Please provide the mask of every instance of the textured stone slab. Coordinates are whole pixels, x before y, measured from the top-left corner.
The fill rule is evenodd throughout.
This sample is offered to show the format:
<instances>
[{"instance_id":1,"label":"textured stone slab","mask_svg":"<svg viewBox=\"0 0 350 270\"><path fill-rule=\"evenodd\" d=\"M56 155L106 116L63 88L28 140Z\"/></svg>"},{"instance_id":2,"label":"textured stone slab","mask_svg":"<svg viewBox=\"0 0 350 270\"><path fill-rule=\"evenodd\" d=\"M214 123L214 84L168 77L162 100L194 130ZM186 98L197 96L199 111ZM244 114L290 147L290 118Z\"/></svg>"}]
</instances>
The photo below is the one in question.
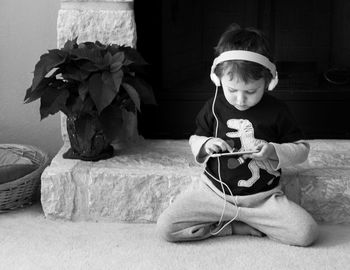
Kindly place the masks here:
<instances>
[{"instance_id":1,"label":"textured stone slab","mask_svg":"<svg viewBox=\"0 0 350 270\"><path fill-rule=\"evenodd\" d=\"M342 168L324 168L322 169L319 168L315 169L311 169L302 173L299 178L300 190L300 205L309 211L318 221L328 223L350 223L350 170Z\"/></svg>"},{"instance_id":2,"label":"textured stone slab","mask_svg":"<svg viewBox=\"0 0 350 270\"><path fill-rule=\"evenodd\" d=\"M78 37L78 42L90 41L94 41L98 40L103 43L116 43L121 45L136 46L136 27L134 17L134 10L110 10L80 9L74 9L70 10L66 9L61 9L58 14L57 27L58 47L62 47L66 40Z\"/></svg>"},{"instance_id":3,"label":"textured stone slab","mask_svg":"<svg viewBox=\"0 0 350 270\"><path fill-rule=\"evenodd\" d=\"M294 167L298 170L303 170L313 168L350 168L350 140L310 140L310 153L307 161Z\"/></svg>"},{"instance_id":4,"label":"textured stone slab","mask_svg":"<svg viewBox=\"0 0 350 270\"><path fill-rule=\"evenodd\" d=\"M51 218L61 218L69 220L99 220L141 222L154 222L160 214L178 194L199 180L203 169L194 162L187 140L146 140L141 143L132 147L116 150L116 156L108 160L96 162L85 162L77 160L62 159L62 154L68 149L68 145L64 145L52 162L51 166L44 171L42 178L42 203L45 215ZM349 157L350 142L346 141L326 142L328 141L311 141L311 150L308 161L296 168L288 168L283 171L282 183L288 197L305 208L319 221L331 223L350 223L350 192L349 188L350 176L349 164L343 161ZM334 149L328 145L334 143Z\"/></svg>"},{"instance_id":5,"label":"textured stone slab","mask_svg":"<svg viewBox=\"0 0 350 270\"><path fill-rule=\"evenodd\" d=\"M110 220L144 222L155 221L161 212L168 206L170 201L191 184L199 179L202 170L190 157L189 147L187 141L147 141L134 147L116 151L116 156L108 160L96 162L86 162L75 160L62 159L62 154L68 149L68 145L64 145L51 164L44 172L42 176L42 204L46 216L53 218L59 218L77 220Z\"/></svg>"},{"instance_id":6,"label":"textured stone slab","mask_svg":"<svg viewBox=\"0 0 350 270\"><path fill-rule=\"evenodd\" d=\"M317 221L328 223L350 223L350 192L349 188L350 182L350 140L310 140L310 153L307 161L301 164L283 170L284 182L288 182L293 181L294 188L290 188L290 194L295 202L299 204L312 214Z\"/></svg>"},{"instance_id":7,"label":"textured stone slab","mask_svg":"<svg viewBox=\"0 0 350 270\"><path fill-rule=\"evenodd\" d=\"M133 10L133 1L61 1L61 9L71 9L88 10L86 9L95 10Z\"/></svg>"}]
</instances>

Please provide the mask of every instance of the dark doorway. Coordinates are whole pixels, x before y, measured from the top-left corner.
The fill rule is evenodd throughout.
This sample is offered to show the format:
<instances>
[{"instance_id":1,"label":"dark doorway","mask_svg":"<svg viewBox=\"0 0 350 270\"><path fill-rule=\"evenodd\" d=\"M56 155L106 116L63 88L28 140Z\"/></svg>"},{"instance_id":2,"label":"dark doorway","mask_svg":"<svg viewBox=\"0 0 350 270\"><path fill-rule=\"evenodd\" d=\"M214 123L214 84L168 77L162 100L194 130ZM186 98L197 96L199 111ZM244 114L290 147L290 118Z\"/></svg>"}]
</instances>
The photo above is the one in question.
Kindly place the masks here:
<instances>
[{"instance_id":1,"label":"dark doorway","mask_svg":"<svg viewBox=\"0 0 350 270\"><path fill-rule=\"evenodd\" d=\"M244 27L253 26L264 31L268 36L275 55L280 81L273 94L288 104L308 138L350 138L350 125L346 118L349 114L350 102L349 70L350 56L350 21L347 16L350 12L350 2L345 0L321 0L317 1L289 0L278 1L274 0L219 0L211 1L189 0L150 1L135 0L135 14L138 38L137 47L150 64L150 79L155 90L158 106L143 106L139 119L139 131L147 138L180 139L188 138L194 131L195 117L205 101L213 95L214 87L209 78L210 67L214 56L213 49L220 35L229 24L235 22ZM325 78L324 73L335 79L330 82Z\"/></svg>"}]
</instances>

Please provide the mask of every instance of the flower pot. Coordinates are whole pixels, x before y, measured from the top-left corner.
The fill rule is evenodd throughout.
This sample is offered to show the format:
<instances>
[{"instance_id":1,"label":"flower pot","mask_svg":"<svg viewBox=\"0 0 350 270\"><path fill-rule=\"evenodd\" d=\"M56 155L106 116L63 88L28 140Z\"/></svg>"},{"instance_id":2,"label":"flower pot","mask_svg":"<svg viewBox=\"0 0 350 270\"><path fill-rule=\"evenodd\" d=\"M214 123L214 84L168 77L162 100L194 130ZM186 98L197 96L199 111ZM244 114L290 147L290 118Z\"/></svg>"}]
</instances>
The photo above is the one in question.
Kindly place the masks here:
<instances>
[{"instance_id":1,"label":"flower pot","mask_svg":"<svg viewBox=\"0 0 350 270\"><path fill-rule=\"evenodd\" d=\"M77 116L71 116L67 117L67 131L70 142L71 148L67 152L63 154L63 158L70 159L80 159L86 161L97 161L103 159L107 159L113 156L114 149L111 145L111 141L107 137L97 116L97 115L84 114Z\"/></svg>"}]
</instances>

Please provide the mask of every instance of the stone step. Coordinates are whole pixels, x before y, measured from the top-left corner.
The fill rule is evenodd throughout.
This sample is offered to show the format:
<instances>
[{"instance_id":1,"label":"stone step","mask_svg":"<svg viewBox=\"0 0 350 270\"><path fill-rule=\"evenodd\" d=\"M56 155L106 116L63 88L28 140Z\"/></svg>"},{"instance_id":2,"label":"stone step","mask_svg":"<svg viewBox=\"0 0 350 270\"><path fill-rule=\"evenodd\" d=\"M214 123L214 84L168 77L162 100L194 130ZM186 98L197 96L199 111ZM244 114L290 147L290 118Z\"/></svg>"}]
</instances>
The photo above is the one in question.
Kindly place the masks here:
<instances>
[{"instance_id":1,"label":"stone step","mask_svg":"<svg viewBox=\"0 0 350 270\"><path fill-rule=\"evenodd\" d=\"M160 214L178 194L200 179L202 169L193 159L187 140L143 140L137 144L125 149L116 150L116 155L111 159L95 162L63 159L62 154L68 150L69 145L65 144L43 173L41 184L41 199L44 212L47 217L54 219L104 221L145 222L155 222ZM282 184L288 197L305 208L319 221L330 223L350 223L350 141L334 140L310 140L311 149L308 161L300 165L283 170Z\"/></svg>"}]
</instances>

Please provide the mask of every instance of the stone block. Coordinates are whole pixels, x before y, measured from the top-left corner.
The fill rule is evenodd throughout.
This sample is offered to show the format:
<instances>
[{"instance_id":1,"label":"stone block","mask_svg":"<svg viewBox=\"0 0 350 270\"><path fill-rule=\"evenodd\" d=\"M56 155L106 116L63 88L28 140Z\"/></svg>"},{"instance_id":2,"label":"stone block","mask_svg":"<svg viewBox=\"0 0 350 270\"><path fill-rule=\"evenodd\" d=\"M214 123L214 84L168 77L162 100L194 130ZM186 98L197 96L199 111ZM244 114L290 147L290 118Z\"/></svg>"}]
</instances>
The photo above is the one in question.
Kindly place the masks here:
<instances>
[{"instance_id":1,"label":"stone block","mask_svg":"<svg viewBox=\"0 0 350 270\"><path fill-rule=\"evenodd\" d=\"M93 9L83 10L76 9L70 10L65 10L61 9L58 14L57 27L58 46L59 48L63 46L66 40L78 37L78 42L90 41L94 41L98 40L102 43L114 43L122 45L135 46L136 42L136 27L134 19L134 10L122 10L118 11L114 10L91 10Z\"/></svg>"},{"instance_id":2,"label":"stone block","mask_svg":"<svg viewBox=\"0 0 350 270\"><path fill-rule=\"evenodd\" d=\"M319 168L315 169L311 169L302 173L299 178L300 192L300 205L309 211L317 221L327 223L337 224L344 223L350 223L350 170L347 168Z\"/></svg>"},{"instance_id":3,"label":"stone block","mask_svg":"<svg viewBox=\"0 0 350 270\"><path fill-rule=\"evenodd\" d=\"M114 157L105 161L91 162L63 159L62 154L68 149L69 145L65 144L42 175L42 203L45 215L50 218L57 218L69 220L114 221L141 222L154 222L160 214L179 193L199 181L202 169L193 159L187 140L145 140L128 148L117 149ZM287 196L310 212L318 221L330 223L350 223L350 192L349 188L350 176L350 170L348 160L350 156L350 141L326 141L316 140L310 141L311 149L308 161L298 166L284 169L282 175L281 182Z\"/></svg>"},{"instance_id":4,"label":"stone block","mask_svg":"<svg viewBox=\"0 0 350 270\"><path fill-rule=\"evenodd\" d=\"M310 153L307 161L303 163L283 170L284 184L288 183L289 187L289 195L291 199L299 204L309 212L310 212L317 221L325 223L330 223L334 224L341 223L350 223L350 205L349 196L350 192L349 188L350 178L350 140L310 140Z\"/></svg>"},{"instance_id":5,"label":"stone block","mask_svg":"<svg viewBox=\"0 0 350 270\"><path fill-rule=\"evenodd\" d=\"M62 155L70 146L65 144L42 175L41 188L41 200L45 215L50 218L60 218L68 220L91 220L95 221L102 220L114 221L147 222L155 221L160 214L178 194L200 179L202 169L194 161L191 155L187 141L147 140L128 148L116 150L116 155L111 159L95 162L63 159Z\"/></svg>"}]
</instances>

